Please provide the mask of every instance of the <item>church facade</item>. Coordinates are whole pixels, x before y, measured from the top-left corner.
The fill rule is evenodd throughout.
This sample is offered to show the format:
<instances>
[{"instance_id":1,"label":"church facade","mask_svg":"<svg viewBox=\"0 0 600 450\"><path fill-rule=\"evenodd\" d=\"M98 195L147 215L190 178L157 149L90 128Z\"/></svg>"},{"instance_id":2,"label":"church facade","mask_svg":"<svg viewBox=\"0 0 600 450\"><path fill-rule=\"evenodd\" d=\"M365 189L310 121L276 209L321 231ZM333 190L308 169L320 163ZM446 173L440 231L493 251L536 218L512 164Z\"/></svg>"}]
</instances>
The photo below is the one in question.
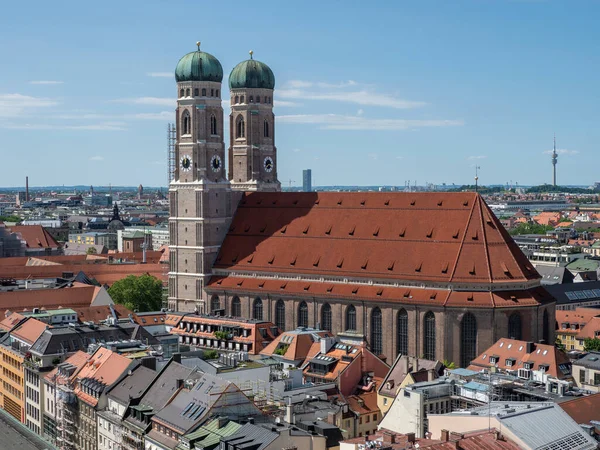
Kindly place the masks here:
<instances>
[{"instance_id":1,"label":"church facade","mask_svg":"<svg viewBox=\"0 0 600 450\"><path fill-rule=\"evenodd\" d=\"M285 330L301 327L315 327L330 330L346 341L367 342L371 350L392 362L398 353L451 361L463 367L501 337L554 342L554 300L540 284L540 277L477 193L282 193L277 178L277 154L273 108L274 74L267 65L251 58L235 66L229 77L230 97L228 170L226 174L221 89L223 70L217 58L198 49L180 59L175 72L177 83L177 170L170 186L170 246L169 309L207 314L219 310L230 316L268 320Z\"/></svg>"}]
</instances>

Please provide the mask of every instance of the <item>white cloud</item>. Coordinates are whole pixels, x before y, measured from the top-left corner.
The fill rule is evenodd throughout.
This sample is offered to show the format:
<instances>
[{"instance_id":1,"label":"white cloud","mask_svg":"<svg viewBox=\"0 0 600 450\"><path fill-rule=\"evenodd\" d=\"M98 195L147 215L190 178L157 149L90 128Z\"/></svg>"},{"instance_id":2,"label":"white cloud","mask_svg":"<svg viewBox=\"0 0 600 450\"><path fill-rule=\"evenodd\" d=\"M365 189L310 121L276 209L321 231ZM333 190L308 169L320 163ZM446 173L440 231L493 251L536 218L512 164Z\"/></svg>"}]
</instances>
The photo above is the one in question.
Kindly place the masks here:
<instances>
[{"instance_id":1,"label":"white cloud","mask_svg":"<svg viewBox=\"0 0 600 450\"><path fill-rule=\"evenodd\" d=\"M31 131L38 130L50 131L57 130L94 131L122 131L126 130L124 123L118 122L104 122L100 123L79 125L51 124L44 124L38 123L32 124L0 123L0 128L16 130L27 130Z\"/></svg>"},{"instance_id":2,"label":"white cloud","mask_svg":"<svg viewBox=\"0 0 600 450\"><path fill-rule=\"evenodd\" d=\"M472 156L468 156L467 159L468 160L478 160L487 158L487 156L485 155L476 155Z\"/></svg>"},{"instance_id":3,"label":"white cloud","mask_svg":"<svg viewBox=\"0 0 600 450\"><path fill-rule=\"evenodd\" d=\"M104 159L104 157L100 156L93 156L88 159L91 161L103 161Z\"/></svg>"},{"instance_id":4,"label":"white cloud","mask_svg":"<svg viewBox=\"0 0 600 450\"><path fill-rule=\"evenodd\" d=\"M170 72L148 72L146 75L150 77L169 78L174 78L174 73Z\"/></svg>"},{"instance_id":5,"label":"white cloud","mask_svg":"<svg viewBox=\"0 0 600 450\"><path fill-rule=\"evenodd\" d=\"M301 104L296 102L279 100L274 100L274 106L288 107L292 107L301 106Z\"/></svg>"},{"instance_id":6,"label":"white cloud","mask_svg":"<svg viewBox=\"0 0 600 450\"><path fill-rule=\"evenodd\" d=\"M361 116L350 116L334 114L310 114L306 115L285 115L277 117L278 123L307 124L319 125L320 128L334 130L404 130L427 127L437 127L460 126L464 125L463 120L447 120L389 119L372 119Z\"/></svg>"},{"instance_id":7,"label":"white cloud","mask_svg":"<svg viewBox=\"0 0 600 450\"><path fill-rule=\"evenodd\" d=\"M176 107L176 98L146 97L140 97L138 98L125 98L112 100L112 102L117 103L122 103L140 105L167 106Z\"/></svg>"},{"instance_id":8,"label":"white cloud","mask_svg":"<svg viewBox=\"0 0 600 450\"><path fill-rule=\"evenodd\" d=\"M28 96L20 94L0 94L0 117L16 117L26 113L24 112L30 113L40 108L45 108L57 105L58 101L46 98Z\"/></svg>"},{"instance_id":9,"label":"white cloud","mask_svg":"<svg viewBox=\"0 0 600 450\"><path fill-rule=\"evenodd\" d=\"M38 80L36 81L30 81L29 83L33 85L55 85L64 84L64 82L63 81L49 80Z\"/></svg>"},{"instance_id":10,"label":"white cloud","mask_svg":"<svg viewBox=\"0 0 600 450\"><path fill-rule=\"evenodd\" d=\"M358 84L356 81L350 80L337 83L317 82L313 82L301 80L290 80L284 84L284 87L294 89L302 89L314 87L325 88L345 88L355 86Z\"/></svg>"},{"instance_id":11,"label":"white cloud","mask_svg":"<svg viewBox=\"0 0 600 450\"><path fill-rule=\"evenodd\" d=\"M292 152L298 153L302 151L301 149L297 148L296 148L292 150L294 151Z\"/></svg>"},{"instance_id":12,"label":"white cloud","mask_svg":"<svg viewBox=\"0 0 600 450\"><path fill-rule=\"evenodd\" d=\"M397 157L395 158L400 160L405 158L402 156L395 156Z\"/></svg>"},{"instance_id":13,"label":"white cloud","mask_svg":"<svg viewBox=\"0 0 600 450\"><path fill-rule=\"evenodd\" d=\"M141 113L123 116L127 119L129 118L139 120L154 120L173 121L175 120L175 116L173 112L164 111L157 113Z\"/></svg>"},{"instance_id":14,"label":"white cloud","mask_svg":"<svg viewBox=\"0 0 600 450\"><path fill-rule=\"evenodd\" d=\"M556 149L557 154L562 155L576 155L580 153L578 150L562 149ZM553 152L553 150L548 150L543 152L543 153L548 154L552 154Z\"/></svg>"},{"instance_id":15,"label":"white cloud","mask_svg":"<svg viewBox=\"0 0 600 450\"><path fill-rule=\"evenodd\" d=\"M357 112L358 117L359 116L362 116L364 114L364 110L363 109L359 109Z\"/></svg>"},{"instance_id":16,"label":"white cloud","mask_svg":"<svg viewBox=\"0 0 600 450\"><path fill-rule=\"evenodd\" d=\"M365 106L377 106L388 107L398 109L407 109L425 106L426 102L404 100L392 95L386 94L381 94L365 90L355 91L343 91L337 90L321 92L310 91L298 89L283 89L278 91L278 96L289 99L318 100L325 100L359 104Z\"/></svg>"},{"instance_id":17,"label":"white cloud","mask_svg":"<svg viewBox=\"0 0 600 450\"><path fill-rule=\"evenodd\" d=\"M291 80L284 84L286 86L290 88L309 88L313 86L313 83L311 82L299 80Z\"/></svg>"},{"instance_id":18,"label":"white cloud","mask_svg":"<svg viewBox=\"0 0 600 450\"><path fill-rule=\"evenodd\" d=\"M378 159L378 155L375 153L370 153L369 152L368 157L374 160L377 160Z\"/></svg>"}]
</instances>

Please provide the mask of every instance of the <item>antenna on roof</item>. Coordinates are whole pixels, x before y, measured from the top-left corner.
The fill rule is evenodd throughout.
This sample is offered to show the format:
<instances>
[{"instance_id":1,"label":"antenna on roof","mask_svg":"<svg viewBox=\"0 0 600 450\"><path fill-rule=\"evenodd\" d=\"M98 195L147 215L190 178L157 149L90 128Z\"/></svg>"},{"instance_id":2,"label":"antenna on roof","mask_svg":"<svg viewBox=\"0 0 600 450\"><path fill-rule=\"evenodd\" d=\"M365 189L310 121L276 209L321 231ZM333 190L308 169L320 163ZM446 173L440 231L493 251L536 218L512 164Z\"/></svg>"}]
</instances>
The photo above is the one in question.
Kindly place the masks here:
<instances>
[{"instance_id":1,"label":"antenna on roof","mask_svg":"<svg viewBox=\"0 0 600 450\"><path fill-rule=\"evenodd\" d=\"M478 175L478 171L480 168L480 166L476 165L475 168L475 178L474 176L475 182L475 190L477 193L478 189L478 179L479 179Z\"/></svg>"}]
</instances>

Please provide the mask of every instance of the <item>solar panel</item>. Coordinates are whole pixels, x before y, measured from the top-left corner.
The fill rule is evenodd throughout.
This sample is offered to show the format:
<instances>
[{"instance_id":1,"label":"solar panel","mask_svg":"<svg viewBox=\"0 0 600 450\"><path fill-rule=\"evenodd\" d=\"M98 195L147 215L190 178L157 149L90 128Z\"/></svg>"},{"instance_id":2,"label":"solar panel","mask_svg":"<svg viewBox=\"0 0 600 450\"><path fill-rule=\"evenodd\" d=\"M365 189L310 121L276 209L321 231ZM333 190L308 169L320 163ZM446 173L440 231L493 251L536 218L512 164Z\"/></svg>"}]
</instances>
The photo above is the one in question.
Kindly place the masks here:
<instances>
[{"instance_id":1,"label":"solar panel","mask_svg":"<svg viewBox=\"0 0 600 450\"><path fill-rule=\"evenodd\" d=\"M189 412L186 417L191 418L194 414L200 407L200 405L195 405L195 406L192 411Z\"/></svg>"},{"instance_id":2,"label":"solar panel","mask_svg":"<svg viewBox=\"0 0 600 450\"><path fill-rule=\"evenodd\" d=\"M185 415L191 408L194 404L194 402L190 402L186 407L181 414L182 416L186 416Z\"/></svg>"},{"instance_id":3,"label":"solar panel","mask_svg":"<svg viewBox=\"0 0 600 450\"><path fill-rule=\"evenodd\" d=\"M201 407L196 413L192 418L191 416L191 420L197 420L206 409L206 407Z\"/></svg>"}]
</instances>

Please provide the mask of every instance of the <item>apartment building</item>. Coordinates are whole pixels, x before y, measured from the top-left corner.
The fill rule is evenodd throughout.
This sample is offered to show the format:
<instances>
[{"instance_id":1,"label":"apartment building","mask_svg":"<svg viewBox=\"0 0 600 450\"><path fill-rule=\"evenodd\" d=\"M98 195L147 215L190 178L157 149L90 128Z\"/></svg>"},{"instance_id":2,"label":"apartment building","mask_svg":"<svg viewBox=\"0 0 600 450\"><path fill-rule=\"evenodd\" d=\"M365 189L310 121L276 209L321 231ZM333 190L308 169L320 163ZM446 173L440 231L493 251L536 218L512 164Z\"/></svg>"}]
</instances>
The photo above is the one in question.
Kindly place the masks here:
<instances>
[{"instance_id":1,"label":"apartment building","mask_svg":"<svg viewBox=\"0 0 600 450\"><path fill-rule=\"evenodd\" d=\"M600 392L600 352L592 351L581 358L573 362L572 371L573 369L573 377L577 387L594 392Z\"/></svg>"}]
</instances>

